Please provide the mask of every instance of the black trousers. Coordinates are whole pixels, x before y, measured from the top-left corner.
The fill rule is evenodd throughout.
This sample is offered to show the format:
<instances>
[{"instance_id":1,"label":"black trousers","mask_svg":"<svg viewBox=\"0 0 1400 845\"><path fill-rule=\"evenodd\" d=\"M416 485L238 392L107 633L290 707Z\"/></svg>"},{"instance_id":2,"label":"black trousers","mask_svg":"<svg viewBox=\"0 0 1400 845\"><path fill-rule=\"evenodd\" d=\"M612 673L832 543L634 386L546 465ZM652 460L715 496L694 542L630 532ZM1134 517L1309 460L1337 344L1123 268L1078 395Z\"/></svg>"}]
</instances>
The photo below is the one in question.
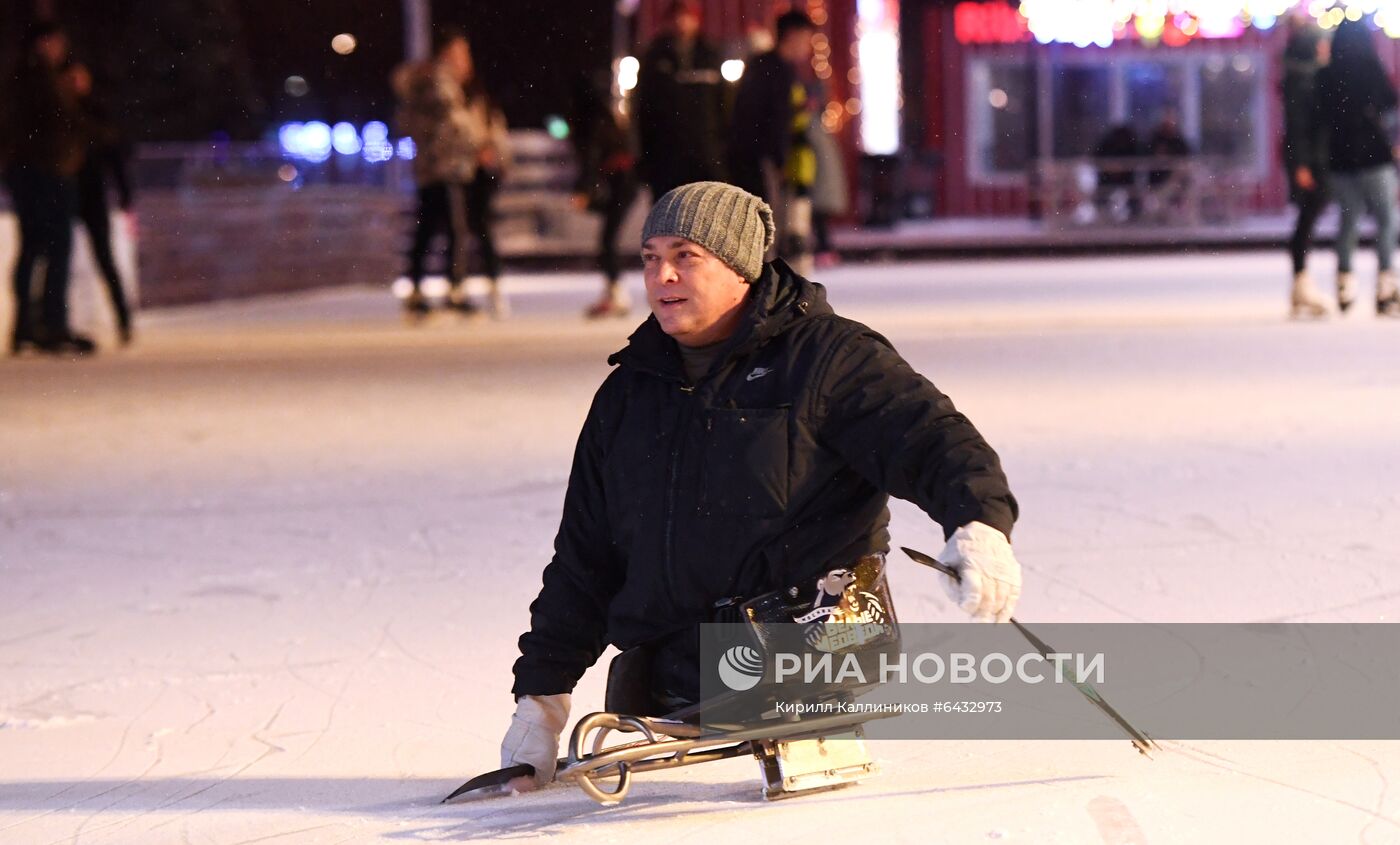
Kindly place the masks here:
<instances>
[{"instance_id":1,"label":"black trousers","mask_svg":"<svg viewBox=\"0 0 1400 845\"><path fill-rule=\"evenodd\" d=\"M130 327L130 314L121 278L112 250L110 216L105 200L101 195L93 196L85 192L80 198L79 217L87 232L95 260L103 277L119 327L126 329Z\"/></svg>"},{"instance_id":2,"label":"black trousers","mask_svg":"<svg viewBox=\"0 0 1400 845\"><path fill-rule=\"evenodd\" d=\"M497 188L497 176L486 171L479 171L476 179L469 183L435 182L418 188L418 204L415 229L408 255L408 276L416 289L425 274L427 258L434 238L440 235L444 237L444 272L454 288L461 283L467 273L466 248L468 238L475 236L483 272L494 281L500 274L500 263L491 230L491 204Z\"/></svg>"},{"instance_id":3,"label":"black trousers","mask_svg":"<svg viewBox=\"0 0 1400 845\"><path fill-rule=\"evenodd\" d=\"M499 186L498 176L490 171L479 169L475 179L466 186L466 215L467 223L478 244L478 254L482 270L489 279L496 281L501 273L500 260L495 248L491 228L492 216L492 202Z\"/></svg>"},{"instance_id":4,"label":"black trousers","mask_svg":"<svg viewBox=\"0 0 1400 845\"><path fill-rule=\"evenodd\" d=\"M629 173L620 172L605 176L604 190L598 199L596 210L602 214L602 227L599 246L599 266L610 286L616 283L620 276L621 267L616 245L616 239L626 215L636 198L638 192L637 185Z\"/></svg>"},{"instance_id":5,"label":"black trousers","mask_svg":"<svg viewBox=\"0 0 1400 845\"><path fill-rule=\"evenodd\" d=\"M34 337L37 331L51 338L69 334L67 300L72 242L72 219L76 202L74 186L70 180L33 167L17 164L7 172L6 176L20 230L20 249L13 271L12 282L15 307L13 334L17 338ZM42 260L44 269L42 280L42 301L39 325L35 324L32 314L32 287L36 267Z\"/></svg>"},{"instance_id":6,"label":"black trousers","mask_svg":"<svg viewBox=\"0 0 1400 845\"><path fill-rule=\"evenodd\" d=\"M1298 214L1293 234L1289 242L1289 248L1294 274L1303 271L1306 267L1307 252L1310 246L1317 221L1328 204L1328 198L1325 190L1319 189L1308 191L1295 189L1296 203L1298 207Z\"/></svg>"}]
</instances>

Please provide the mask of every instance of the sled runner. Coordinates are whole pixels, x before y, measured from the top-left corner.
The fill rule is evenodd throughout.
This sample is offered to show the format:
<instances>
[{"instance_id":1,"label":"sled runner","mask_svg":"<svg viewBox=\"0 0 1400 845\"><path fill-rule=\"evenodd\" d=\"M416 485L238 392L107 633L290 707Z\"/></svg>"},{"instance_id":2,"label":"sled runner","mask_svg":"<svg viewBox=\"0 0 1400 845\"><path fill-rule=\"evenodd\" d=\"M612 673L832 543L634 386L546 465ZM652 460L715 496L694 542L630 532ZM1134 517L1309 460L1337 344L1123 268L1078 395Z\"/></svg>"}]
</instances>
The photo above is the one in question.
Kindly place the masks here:
<instances>
[{"instance_id":1,"label":"sled runner","mask_svg":"<svg viewBox=\"0 0 1400 845\"><path fill-rule=\"evenodd\" d=\"M591 713L578 721L567 743L567 757L560 759L555 781L574 783L595 801L613 805L625 799L635 774L745 756L758 760L763 797L772 800L841 787L879 773L863 742L862 724L894 713L846 712L834 705L829 712L778 715L771 707L778 697L765 698L765 687L717 696L659 717L627 714L654 708L647 654L631 649L617 656L610 667L607 694L609 711ZM806 625L806 642L817 649L842 654L856 652L863 662L898 646L898 629L884 571L884 556L871 554L852 567L834 570L807 588L794 587L764 595L740 605L736 620L745 620L755 645L763 649L775 638L777 626ZM530 766L514 766L476 777L448 796L444 802L505 792L511 779L534 774ZM820 690L803 702L812 706L850 701L862 690L847 685ZM636 735L616 744L607 744L613 735ZM851 640L846 634L859 627L861 636Z\"/></svg>"}]
</instances>

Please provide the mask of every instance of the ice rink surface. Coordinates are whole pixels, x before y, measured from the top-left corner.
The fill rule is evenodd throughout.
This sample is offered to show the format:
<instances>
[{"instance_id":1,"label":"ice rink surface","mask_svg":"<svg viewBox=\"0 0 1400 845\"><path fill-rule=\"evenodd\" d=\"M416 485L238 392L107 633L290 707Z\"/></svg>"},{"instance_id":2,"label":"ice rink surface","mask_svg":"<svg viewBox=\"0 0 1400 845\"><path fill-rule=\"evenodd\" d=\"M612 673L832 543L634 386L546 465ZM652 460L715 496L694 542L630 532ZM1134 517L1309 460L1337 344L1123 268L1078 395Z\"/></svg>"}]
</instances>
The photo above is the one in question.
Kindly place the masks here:
<instances>
[{"instance_id":1,"label":"ice rink surface","mask_svg":"<svg viewBox=\"0 0 1400 845\"><path fill-rule=\"evenodd\" d=\"M146 314L136 348L81 363L30 358L0 362L0 843L335 842L561 838L581 842L728 842L1109 843L1400 843L1400 742L1170 742L1150 761L1123 742L887 742L872 748L884 774L847 790L767 805L759 796L754 761L740 759L638 777L627 804L602 809L571 787L453 807L435 802L468 776L493 767L511 709L510 664L552 542L574 439L593 392L635 321L586 324L578 315L598 284L587 275L509 277L516 316L505 322L438 317L411 329L382 291L348 290ZM959 404L1000 452L1023 509L1014 542L1026 570L1023 621L1400 621L1400 323L1375 320L1365 302L1350 317L1300 325L1284 320L1286 260L1279 254L845 266L818 274L838 311L876 327ZM896 563L893 591L902 620L957 621L928 570ZM937 552L941 532L914 508L896 504L894 541ZM576 691L575 716L602 706L602 664Z\"/></svg>"}]
</instances>

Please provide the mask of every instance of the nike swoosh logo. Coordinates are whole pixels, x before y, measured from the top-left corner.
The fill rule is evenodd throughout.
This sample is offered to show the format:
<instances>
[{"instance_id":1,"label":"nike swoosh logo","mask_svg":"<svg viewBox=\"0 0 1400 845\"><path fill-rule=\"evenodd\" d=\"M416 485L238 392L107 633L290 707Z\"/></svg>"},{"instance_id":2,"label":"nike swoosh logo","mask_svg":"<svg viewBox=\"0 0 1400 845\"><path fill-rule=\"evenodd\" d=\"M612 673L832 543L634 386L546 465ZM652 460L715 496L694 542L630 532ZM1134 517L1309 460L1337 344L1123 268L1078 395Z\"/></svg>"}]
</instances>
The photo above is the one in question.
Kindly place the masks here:
<instances>
[{"instance_id":1,"label":"nike swoosh logo","mask_svg":"<svg viewBox=\"0 0 1400 845\"><path fill-rule=\"evenodd\" d=\"M758 367L748 374L745 381L753 381L757 379L762 378L772 373L774 369Z\"/></svg>"}]
</instances>

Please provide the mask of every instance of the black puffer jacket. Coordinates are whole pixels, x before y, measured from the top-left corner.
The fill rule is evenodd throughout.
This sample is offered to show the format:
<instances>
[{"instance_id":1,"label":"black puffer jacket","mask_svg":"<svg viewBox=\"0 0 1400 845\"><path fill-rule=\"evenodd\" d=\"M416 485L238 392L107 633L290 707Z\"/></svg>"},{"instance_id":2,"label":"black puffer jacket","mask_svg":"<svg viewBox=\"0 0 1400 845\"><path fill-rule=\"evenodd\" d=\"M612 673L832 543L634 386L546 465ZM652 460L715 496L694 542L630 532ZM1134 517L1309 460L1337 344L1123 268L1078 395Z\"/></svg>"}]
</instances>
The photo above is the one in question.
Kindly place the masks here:
<instances>
[{"instance_id":1,"label":"black puffer jacket","mask_svg":"<svg viewBox=\"0 0 1400 845\"><path fill-rule=\"evenodd\" d=\"M688 182L724 178L724 95L720 53L704 39L696 38L688 51L680 49L675 37L667 35L656 40L642 57L634 98L641 155L640 173L655 190L664 191Z\"/></svg>"},{"instance_id":2,"label":"black puffer jacket","mask_svg":"<svg viewBox=\"0 0 1400 845\"><path fill-rule=\"evenodd\" d=\"M949 533L976 519L1009 533L1018 511L995 452L945 395L912 369L880 335L831 311L822 287L798 276L780 261L769 264L755 288L745 320L712 367L694 386L686 382L676 344L651 317L631 336L629 345L609 360L618 365L598 391L578 441L553 560L544 570L542 591L531 607L531 630L521 637L513 691L518 695L567 693L610 642L624 649L705 622L717 599L751 597L888 547L888 494L916 502Z\"/></svg>"},{"instance_id":3,"label":"black puffer jacket","mask_svg":"<svg viewBox=\"0 0 1400 845\"><path fill-rule=\"evenodd\" d=\"M1329 163L1332 173L1352 173L1393 164L1394 158L1392 148L1398 99L1396 90L1375 52L1374 38L1366 22L1346 20L1339 28L1333 39L1332 61L1317 72L1315 99L1319 119L1327 137Z\"/></svg>"}]
</instances>

